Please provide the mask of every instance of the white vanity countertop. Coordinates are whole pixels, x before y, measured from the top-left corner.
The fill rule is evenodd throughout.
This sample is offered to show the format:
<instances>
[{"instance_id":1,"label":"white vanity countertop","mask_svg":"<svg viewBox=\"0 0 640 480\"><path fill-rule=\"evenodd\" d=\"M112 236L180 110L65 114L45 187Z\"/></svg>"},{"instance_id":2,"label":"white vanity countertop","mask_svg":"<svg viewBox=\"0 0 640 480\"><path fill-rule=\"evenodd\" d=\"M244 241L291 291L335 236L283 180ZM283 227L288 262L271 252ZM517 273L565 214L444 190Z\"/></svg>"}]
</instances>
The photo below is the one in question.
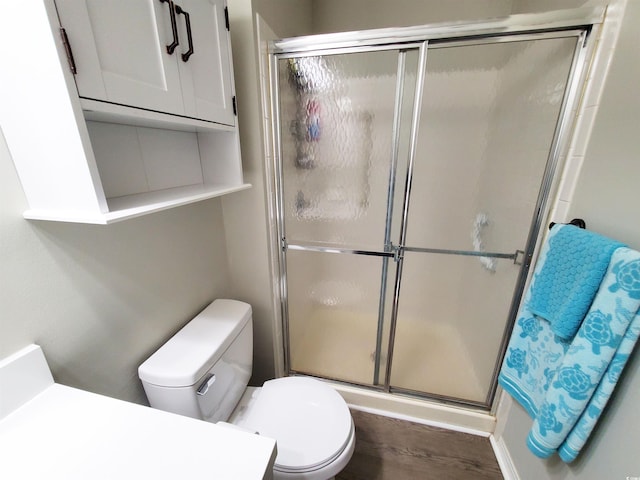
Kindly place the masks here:
<instances>
[{"instance_id":1,"label":"white vanity countertop","mask_svg":"<svg viewBox=\"0 0 640 480\"><path fill-rule=\"evenodd\" d=\"M63 480L194 479L257 479L270 478L276 454L275 443L272 439L153 409L53 383L0 420L0 480L47 479ZM0 392L0 403L5 392Z\"/></svg>"}]
</instances>

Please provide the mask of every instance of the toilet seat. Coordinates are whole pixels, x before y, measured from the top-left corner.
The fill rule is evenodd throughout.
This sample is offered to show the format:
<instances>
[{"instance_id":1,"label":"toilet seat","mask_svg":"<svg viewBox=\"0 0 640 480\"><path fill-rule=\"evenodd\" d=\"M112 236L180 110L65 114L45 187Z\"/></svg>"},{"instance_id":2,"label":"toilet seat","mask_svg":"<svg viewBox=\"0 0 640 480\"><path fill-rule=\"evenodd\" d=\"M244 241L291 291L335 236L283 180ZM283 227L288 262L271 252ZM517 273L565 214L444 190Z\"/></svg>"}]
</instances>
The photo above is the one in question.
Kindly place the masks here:
<instances>
[{"instance_id":1,"label":"toilet seat","mask_svg":"<svg viewBox=\"0 0 640 480\"><path fill-rule=\"evenodd\" d=\"M336 391L318 380L302 377L287 377L266 382L254 404L242 422L242 426L276 439L278 452L274 467L275 471L286 473L302 473L320 469L329 464L341 455L354 436L354 429L352 419L346 403Z\"/></svg>"}]
</instances>

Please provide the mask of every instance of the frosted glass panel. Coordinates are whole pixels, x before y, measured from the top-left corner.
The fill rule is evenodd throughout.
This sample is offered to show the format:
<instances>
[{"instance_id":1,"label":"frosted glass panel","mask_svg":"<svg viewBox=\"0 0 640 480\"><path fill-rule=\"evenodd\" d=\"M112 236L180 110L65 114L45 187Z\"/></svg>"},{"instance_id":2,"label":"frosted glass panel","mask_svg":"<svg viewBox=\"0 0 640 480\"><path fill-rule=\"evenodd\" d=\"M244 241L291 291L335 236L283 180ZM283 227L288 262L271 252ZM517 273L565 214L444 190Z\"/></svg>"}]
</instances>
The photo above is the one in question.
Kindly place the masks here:
<instances>
[{"instance_id":1,"label":"frosted glass panel","mask_svg":"<svg viewBox=\"0 0 640 480\"><path fill-rule=\"evenodd\" d=\"M409 211L408 245L444 249L473 250L478 237L487 251L511 253L524 248L559 114L576 42L573 38L552 39L430 49L427 58L427 70Z\"/></svg>"},{"instance_id":2,"label":"frosted glass panel","mask_svg":"<svg viewBox=\"0 0 640 480\"><path fill-rule=\"evenodd\" d=\"M289 242L308 241L376 248L383 248L390 167L392 129L398 59L398 51L384 51L279 60L280 104L284 212Z\"/></svg>"},{"instance_id":3,"label":"frosted glass panel","mask_svg":"<svg viewBox=\"0 0 640 480\"><path fill-rule=\"evenodd\" d=\"M371 384L373 380L382 262L381 258L353 255L291 251L287 252L287 274L291 367L294 371L362 384Z\"/></svg>"},{"instance_id":4,"label":"frosted glass panel","mask_svg":"<svg viewBox=\"0 0 640 480\"><path fill-rule=\"evenodd\" d=\"M475 258L466 256L425 254L408 252L405 256L391 379L391 386L484 403L491 383L493 370L508 315L519 267L510 260L500 259L496 274L489 273Z\"/></svg>"}]
</instances>

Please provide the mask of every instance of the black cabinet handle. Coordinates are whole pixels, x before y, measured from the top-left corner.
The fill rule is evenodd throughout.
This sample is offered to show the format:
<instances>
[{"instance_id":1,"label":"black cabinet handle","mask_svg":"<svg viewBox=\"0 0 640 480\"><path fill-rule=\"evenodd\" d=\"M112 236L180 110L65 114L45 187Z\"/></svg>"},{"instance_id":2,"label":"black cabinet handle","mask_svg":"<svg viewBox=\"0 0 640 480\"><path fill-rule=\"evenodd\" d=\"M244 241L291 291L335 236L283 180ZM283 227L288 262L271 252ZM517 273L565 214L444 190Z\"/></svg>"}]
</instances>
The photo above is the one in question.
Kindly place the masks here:
<instances>
[{"instance_id":1,"label":"black cabinet handle","mask_svg":"<svg viewBox=\"0 0 640 480\"><path fill-rule=\"evenodd\" d=\"M174 8L174 4L172 0L158 0L162 3L168 3L169 5L170 16L172 32L173 36L173 42L166 46L167 51L169 55L173 55L174 51L179 44L179 41L177 27Z\"/></svg>"},{"instance_id":2,"label":"black cabinet handle","mask_svg":"<svg viewBox=\"0 0 640 480\"><path fill-rule=\"evenodd\" d=\"M189 48L187 52L182 53L181 57L184 62L188 61L190 56L194 53L192 34L190 19L189 13L182 8L176 4L175 9L176 13L184 15L188 39Z\"/></svg>"}]
</instances>

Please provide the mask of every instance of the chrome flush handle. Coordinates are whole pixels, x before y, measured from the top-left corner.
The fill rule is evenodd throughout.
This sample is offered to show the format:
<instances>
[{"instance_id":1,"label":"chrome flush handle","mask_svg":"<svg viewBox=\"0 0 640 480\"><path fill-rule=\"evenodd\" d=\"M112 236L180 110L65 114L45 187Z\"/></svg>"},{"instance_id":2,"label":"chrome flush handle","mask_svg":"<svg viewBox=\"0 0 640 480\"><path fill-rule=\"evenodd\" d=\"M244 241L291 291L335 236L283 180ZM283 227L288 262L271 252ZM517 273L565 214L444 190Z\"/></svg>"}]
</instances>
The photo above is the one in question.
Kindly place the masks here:
<instances>
[{"instance_id":1,"label":"chrome flush handle","mask_svg":"<svg viewBox=\"0 0 640 480\"><path fill-rule=\"evenodd\" d=\"M215 374L209 374L207 377L201 384L196 391L197 395L202 396L206 394L213 383L215 382L216 378Z\"/></svg>"}]
</instances>

